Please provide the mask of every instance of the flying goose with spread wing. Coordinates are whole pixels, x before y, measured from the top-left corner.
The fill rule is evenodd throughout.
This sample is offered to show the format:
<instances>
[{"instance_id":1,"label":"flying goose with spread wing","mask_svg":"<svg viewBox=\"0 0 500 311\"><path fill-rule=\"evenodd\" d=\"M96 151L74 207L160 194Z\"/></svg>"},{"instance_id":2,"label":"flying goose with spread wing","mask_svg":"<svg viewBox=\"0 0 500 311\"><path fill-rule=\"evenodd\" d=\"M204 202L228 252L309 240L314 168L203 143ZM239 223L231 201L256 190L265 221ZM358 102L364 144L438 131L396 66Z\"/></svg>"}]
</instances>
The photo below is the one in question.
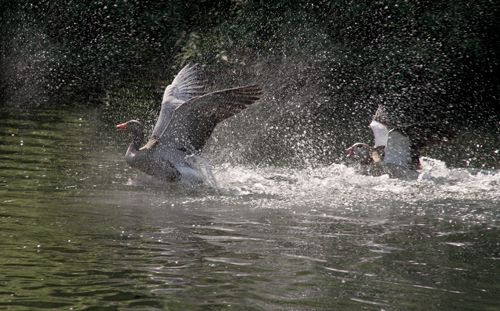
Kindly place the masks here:
<instances>
[{"instance_id":1,"label":"flying goose with spread wing","mask_svg":"<svg viewBox=\"0 0 500 311\"><path fill-rule=\"evenodd\" d=\"M204 93L204 85L199 76L198 66L188 64L177 74L172 83L165 90L158 119L149 140L144 144L144 127L137 119L116 125L116 129L130 133L132 140L125 155L127 163L132 167L140 170L147 174L165 181L177 181L184 177L198 178L189 157L199 154L218 123L237 114L256 102L263 95L260 86L253 85L233 88Z\"/></svg>"}]
</instances>

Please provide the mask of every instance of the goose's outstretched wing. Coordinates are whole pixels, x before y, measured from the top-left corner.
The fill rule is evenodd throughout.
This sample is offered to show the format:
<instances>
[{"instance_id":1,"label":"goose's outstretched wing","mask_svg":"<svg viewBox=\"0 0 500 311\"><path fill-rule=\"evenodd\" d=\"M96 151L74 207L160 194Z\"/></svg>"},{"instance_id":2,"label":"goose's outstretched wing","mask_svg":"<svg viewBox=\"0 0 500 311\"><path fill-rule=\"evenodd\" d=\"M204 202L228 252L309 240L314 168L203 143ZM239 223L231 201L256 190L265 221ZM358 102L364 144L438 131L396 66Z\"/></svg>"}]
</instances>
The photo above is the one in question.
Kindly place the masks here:
<instances>
[{"instance_id":1,"label":"goose's outstretched wing","mask_svg":"<svg viewBox=\"0 0 500 311\"><path fill-rule=\"evenodd\" d=\"M158 137L164 130L171 118L173 111L180 105L194 97L202 95L204 92L204 85L200 78L200 75L197 64L188 64L180 70L170 85L167 86L164 93L162 101L160 113L154 128L152 135L154 137Z\"/></svg>"},{"instance_id":2,"label":"goose's outstretched wing","mask_svg":"<svg viewBox=\"0 0 500 311\"><path fill-rule=\"evenodd\" d=\"M262 94L262 90L257 85L251 85L212 92L201 96L195 97L176 107L173 111L169 122L161 132L153 136L143 148L148 149L157 144L168 145L177 148L184 148L193 152L197 152L201 150L212 133L218 123L236 114L245 109L257 101Z\"/></svg>"},{"instance_id":3,"label":"goose's outstretched wing","mask_svg":"<svg viewBox=\"0 0 500 311\"><path fill-rule=\"evenodd\" d=\"M173 98L184 102L189 100L194 97L202 95L204 92L204 84L201 78L199 70L199 66L196 64L188 64L180 70L170 85L167 86L163 96L162 103L171 101Z\"/></svg>"},{"instance_id":4,"label":"goose's outstretched wing","mask_svg":"<svg viewBox=\"0 0 500 311\"><path fill-rule=\"evenodd\" d=\"M409 137L414 148L419 149L423 147L447 142L449 137L455 135L452 130L452 125L444 119L439 119L435 114L430 112L414 110L412 111L406 110L393 104L388 106L380 104L373 118L376 123L372 122L371 127L374 133L376 147L383 140L387 141L388 131L395 129L402 131L405 135ZM377 123L385 127L384 133L380 132L376 133L376 129L372 125ZM377 134L380 138L377 143Z\"/></svg>"},{"instance_id":5,"label":"goose's outstretched wing","mask_svg":"<svg viewBox=\"0 0 500 311\"><path fill-rule=\"evenodd\" d=\"M373 120L370 124L369 128L370 127L373 133L374 139L374 147L386 146L388 138L389 130L385 125L375 120Z\"/></svg>"}]
</instances>

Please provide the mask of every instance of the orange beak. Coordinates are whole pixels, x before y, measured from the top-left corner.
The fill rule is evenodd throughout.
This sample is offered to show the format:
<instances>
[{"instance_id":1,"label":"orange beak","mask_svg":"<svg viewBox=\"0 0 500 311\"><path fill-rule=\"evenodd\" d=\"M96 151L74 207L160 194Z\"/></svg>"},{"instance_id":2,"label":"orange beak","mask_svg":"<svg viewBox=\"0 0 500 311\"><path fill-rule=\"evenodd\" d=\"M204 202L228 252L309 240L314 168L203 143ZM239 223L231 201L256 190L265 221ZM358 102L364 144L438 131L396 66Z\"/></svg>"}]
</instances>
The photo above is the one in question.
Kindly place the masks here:
<instances>
[{"instance_id":1,"label":"orange beak","mask_svg":"<svg viewBox=\"0 0 500 311\"><path fill-rule=\"evenodd\" d=\"M123 123L116 125L116 130L119 131L123 131L127 129L128 124L126 123Z\"/></svg>"}]
</instances>

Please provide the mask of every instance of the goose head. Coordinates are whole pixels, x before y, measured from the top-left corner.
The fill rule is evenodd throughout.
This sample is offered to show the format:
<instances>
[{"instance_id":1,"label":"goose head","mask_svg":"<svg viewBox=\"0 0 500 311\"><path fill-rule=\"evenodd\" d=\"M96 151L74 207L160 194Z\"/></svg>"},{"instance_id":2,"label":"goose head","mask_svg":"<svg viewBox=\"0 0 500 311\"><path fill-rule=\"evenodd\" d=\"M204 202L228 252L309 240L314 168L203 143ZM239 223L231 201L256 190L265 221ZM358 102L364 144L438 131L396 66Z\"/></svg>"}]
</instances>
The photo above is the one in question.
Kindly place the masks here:
<instances>
[{"instance_id":1,"label":"goose head","mask_svg":"<svg viewBox=\"0 0 500 311\"><path fill-rule=\"evenodd\" d=\"M129 134L132 140L133 147L138 150L143 143L144 139L144 127L142 123L136 120L132 120L116 125L116 130L119 131L124 132Z\"/></svg>"}]
</instances>

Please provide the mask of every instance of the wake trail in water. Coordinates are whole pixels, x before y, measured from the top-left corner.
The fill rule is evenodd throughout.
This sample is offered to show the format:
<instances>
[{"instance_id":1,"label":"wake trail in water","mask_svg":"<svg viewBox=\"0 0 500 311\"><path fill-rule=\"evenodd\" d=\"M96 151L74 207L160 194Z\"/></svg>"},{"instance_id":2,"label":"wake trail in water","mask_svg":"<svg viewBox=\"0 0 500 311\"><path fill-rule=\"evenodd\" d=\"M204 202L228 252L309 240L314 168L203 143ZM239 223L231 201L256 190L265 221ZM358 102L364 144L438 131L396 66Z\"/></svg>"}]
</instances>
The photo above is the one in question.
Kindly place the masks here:
<instances>
[{"instance_id":1,"label":"wake trail in water","mask_svg":"<svg viewBox=\"0 0 500 311\"><path fill-rule=\"evenodd\" d=\"M315 168L298 169L265 167L235 166L228 164L219 165L213 168L219 189L226 194L236 196L245 196L270 197L280 200L284 205L307 204L321 205L342 204L352 204L358 202L368 202L376 200L394 200L410 202L420 202L449 199L468 200L486 200L498 202L500 197L500 172L496 170L477 170L461 168L448 169L442 161L426 158L423 162L423 168L415 180L404 180L391 178L387 175L377 176L369 176L360 174L355 168L339 164Z\"/></svg>"}]
</instances>

